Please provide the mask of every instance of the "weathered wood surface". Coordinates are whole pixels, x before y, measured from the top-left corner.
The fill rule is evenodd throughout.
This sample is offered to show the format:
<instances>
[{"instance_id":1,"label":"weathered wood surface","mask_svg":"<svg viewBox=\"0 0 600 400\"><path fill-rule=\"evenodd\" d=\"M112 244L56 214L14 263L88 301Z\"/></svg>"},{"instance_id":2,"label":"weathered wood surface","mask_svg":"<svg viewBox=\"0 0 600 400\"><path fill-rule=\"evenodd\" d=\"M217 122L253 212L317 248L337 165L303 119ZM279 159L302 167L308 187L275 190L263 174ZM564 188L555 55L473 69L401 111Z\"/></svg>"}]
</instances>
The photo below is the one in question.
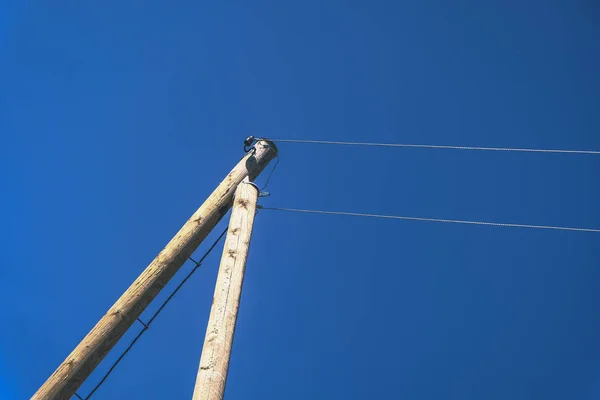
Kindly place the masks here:
<instances>
[{"instance_id":1,"label":"weathered wood surface","mask_svg":"<svg viewBox=\"0 0 600 400\"><path fill-rule=\"evenodd\" d=\"M193 400L221 400L224 394L234 334L242 289L247 258L258 196L258 189L246 181L239 185L236 193L229 226L217 278L213 300L193 396Z\"/></svg>"},{"instance_id":2,"label":"weathered wood surface","mask_svg":"<svg viewBox=\"0 0 600 400\"><path fill-rule=\"evenodd\" d=\"M68 400L145 309L221 219L231 207L233 196L238 186L247 176L252 181L278 153L274 144L264 141L259 141L253 150L246 154L166 246L109 310L33 396L31 400ZM197 171L186 171L191 174Z\"/></svg>"}]
</instances>

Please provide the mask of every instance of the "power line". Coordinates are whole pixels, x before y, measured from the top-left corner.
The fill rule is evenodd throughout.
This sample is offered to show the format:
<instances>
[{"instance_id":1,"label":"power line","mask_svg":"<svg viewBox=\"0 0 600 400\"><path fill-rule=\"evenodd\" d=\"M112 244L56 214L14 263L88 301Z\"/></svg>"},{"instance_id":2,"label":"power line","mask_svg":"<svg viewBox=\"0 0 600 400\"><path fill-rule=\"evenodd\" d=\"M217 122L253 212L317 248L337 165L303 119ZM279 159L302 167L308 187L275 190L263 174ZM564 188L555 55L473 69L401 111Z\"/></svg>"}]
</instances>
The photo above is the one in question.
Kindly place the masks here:
<instances>
[{"instance_id":1,"label":"power line","mask_svg":"<svg viewBox=\"0 0 600 400\"><path fill-rule=\"evenodd\" d=\"M504 227L525 228L567 231L589 232L600 233L600 229L569 227L524 224L504 223L447 219L416 217L389 215L385 215L365 213L359 213L335 211L330 211L288 208L274 207L265 207L259 206L260 209L266 210L283 211L288 212L305 213L331 215L338 215L358 217L364 217L386 219L406 220L413 221L421 221L445 223L491 226Z\"/></svg>"},{"instance_id":2,"label":"power line","mask_svg":"<svg viewBox=\"0 0 600 400\"><path fill-rule=\"evenodd\" d=\"M471 150L482 151L520 152L541 153L585 154L592 155L599 155L600 151L586 150L545 149L525 148L512 148L490 147L465 146L443 145L411 144L385 143L359 142L334 141L314 140L292 139L276 139L266 138L264 140L275 142L301 143L310 144L340 145L353 146L388 147L412 148L435 149Z\"/></svg>"},{"instance_id":3,"label":"power line","mask_svg":"<svg viewBox=\"0 0 600 400\"><path fill-rule=\"evenodd\" d=\"M199 261L196 261L190 257L189 258L195 265L194 267L185 277L171 293L152 316L149 321L145 323L137 317L137 321L143 325L143 328L138 333L128 346L119 356L115 362L111 366L99 382L84 399L79 394L75 393L76 397L83 400L87 400L91 398L94 393L101 387L116 367L133 347L143 334L143 333L147 331L151 324L175 295L189 279L201 265L204 260L212 251L224 236L228 230L227 226L224 230L205 253Z\"/></svg>"}]
</instances>

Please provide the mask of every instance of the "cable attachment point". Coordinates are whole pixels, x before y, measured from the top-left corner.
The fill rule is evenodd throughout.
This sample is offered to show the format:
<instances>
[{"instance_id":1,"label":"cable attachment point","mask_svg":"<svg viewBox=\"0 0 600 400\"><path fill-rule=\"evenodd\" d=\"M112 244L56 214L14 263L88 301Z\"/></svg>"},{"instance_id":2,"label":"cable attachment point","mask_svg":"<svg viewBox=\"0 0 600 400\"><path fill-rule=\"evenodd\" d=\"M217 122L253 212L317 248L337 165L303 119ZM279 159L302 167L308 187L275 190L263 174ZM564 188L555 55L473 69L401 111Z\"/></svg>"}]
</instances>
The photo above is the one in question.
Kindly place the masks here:
<instances>
[{"instance_id":1,"label":"cable attachment point","mask_svg":"<svg viewBox=\"0 0 600 400\"><path fill-rule=\"evenodd\" d=\"M244 150L245 152L249 152L256 139L255 137L251 135L252 136L247 137L244 142Z\"/></svg>"},{"instance_id":2,"label":"cable attachment point","mask_svg":"<svg viewBox=\"0 0 600 400\"><path fill-rule=\"evenodd\" d=\"M253 182L242 181L242 183L251 185L252 186L256 189L258 193L258 197L269 197L270 195L270 193L269 192L261 191L261 189Z\"/></svg>"},{"instance_id":3,"label":"cable attachment point","mask_svg":"<svg viewBox=\"0 0 600 400\"><path fill-rule=\"evenodd\" d=\"M253 182L242 181L242 183L248 184L252 186L256 189L258 193L258 197L269 197L270 195L270 193L265 191L261 191L261 189Z\"/></svg>"}]
</instances>

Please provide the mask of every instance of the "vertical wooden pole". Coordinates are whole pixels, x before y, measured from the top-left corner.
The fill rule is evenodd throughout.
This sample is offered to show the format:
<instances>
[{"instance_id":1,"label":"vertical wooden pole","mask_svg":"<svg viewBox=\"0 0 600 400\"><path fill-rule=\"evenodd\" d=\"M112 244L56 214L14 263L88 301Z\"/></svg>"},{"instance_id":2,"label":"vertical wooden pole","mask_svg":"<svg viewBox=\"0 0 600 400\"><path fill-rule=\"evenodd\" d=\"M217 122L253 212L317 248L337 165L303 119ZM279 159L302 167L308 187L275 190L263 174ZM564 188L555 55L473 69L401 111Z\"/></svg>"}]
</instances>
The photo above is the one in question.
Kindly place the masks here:
<instances>
[{"instance_id":1,"label":"vertical wooden pole","mask_svg":"<svg viewBox=\"0 0 600 400\"><path fill-rule=\"evenodd\" d=\"M248 152L165 247L65 360L33 396L31 400L61 400L70 399L82 383L167 283L214 227L228 211L231 206L234 193L239 184L246 178L253 180L276 155L277 151L273 143L259 140L252 151ZM208 166L199 166L199 170ZM198 171L187 171L191 174ZM210 151L208 148L200 151Z\"/></svg>"},{"instance_id":2,"label":"vertical wooden pole","mask_svg":"<svg viewBox=\"0 0 600 400\"><path fill-rule=\"evenodd\" d=\"M208 324L192 400L221 400L224 394L232 345L244 276L245 268L256 209L258 189L246 179L237 188L228 231L221 260Z\"/></svg>"}]
</instances>

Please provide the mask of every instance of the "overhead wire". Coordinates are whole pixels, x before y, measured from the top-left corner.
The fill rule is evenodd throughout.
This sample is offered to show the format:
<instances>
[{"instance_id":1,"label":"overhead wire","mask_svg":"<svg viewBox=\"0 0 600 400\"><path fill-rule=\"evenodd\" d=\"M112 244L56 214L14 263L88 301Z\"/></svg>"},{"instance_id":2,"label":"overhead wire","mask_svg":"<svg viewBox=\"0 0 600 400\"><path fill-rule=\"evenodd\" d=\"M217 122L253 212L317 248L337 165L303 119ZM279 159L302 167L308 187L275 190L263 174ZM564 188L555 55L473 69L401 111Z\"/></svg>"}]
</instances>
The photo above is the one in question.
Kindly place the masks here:
<instances>
[{"instance_id":1,"label":"overhead wire","mask_svg":"<svg viewBox=\"0 0 600 400\"><path fill-rule=\"evenodd\" d=\"M347 216L416 221L420 221L474 225L521 228L554 230L565 231L591 232L600 233L600 229L572 227L544 225L521 224L515 223L505 223L437 218L404 216L394 215L384 215L380 214L317 210L259 206L260 209L269 210L328 215L343 215ZM444 149L490 151L546 153L581 154L596 155L600 154L600 151L586 150L547 149L525 148L513 148L491 147L440 145L414 144L388 143L362 142L335 141L296 139L261 138L265 140L276 142L300 143L334 145L355 146L389 147L412 148Z\"/></svg>"},{"instance_id":2,"label":"overhead wire","mask_svg":"<svg viewBox=\"0 0 600 400\"><path fill-rule=\"evenodd\" d=\"M407 148L436 149L468 150L475 151L517 152L540 153L584 154L591 155L600 155L600 151L590 150L547 149L529 148L515 148L493 147L469 146L443 145L415 144L393 143L360 142L340 141L313 140L297 139L288 139L264 138L261 140L268 140L274 142L278 142L332 145L355 146L384 147Z\"/></svg>"},{"instance_id":3,"label":"overhead wire","mask_svg":"<svg viewBox=\"0 0 600 400\"><path fill-rule=\"evenodd\" d=\"M386 219L404 220L411 221L422 221L444 223L490 226L503 227L523 228L568 231L587 232L600 233L600 229L572 227L559 226L539 225L522 224L512 223L504 223L477 221L449 219L390 215L336 211L332 211L303 209L259 206L259 209L265 210L282 211L286 212L305 213L327 215L337 215L357 217L362 217Z\"/></svg>"}]
</instances>

